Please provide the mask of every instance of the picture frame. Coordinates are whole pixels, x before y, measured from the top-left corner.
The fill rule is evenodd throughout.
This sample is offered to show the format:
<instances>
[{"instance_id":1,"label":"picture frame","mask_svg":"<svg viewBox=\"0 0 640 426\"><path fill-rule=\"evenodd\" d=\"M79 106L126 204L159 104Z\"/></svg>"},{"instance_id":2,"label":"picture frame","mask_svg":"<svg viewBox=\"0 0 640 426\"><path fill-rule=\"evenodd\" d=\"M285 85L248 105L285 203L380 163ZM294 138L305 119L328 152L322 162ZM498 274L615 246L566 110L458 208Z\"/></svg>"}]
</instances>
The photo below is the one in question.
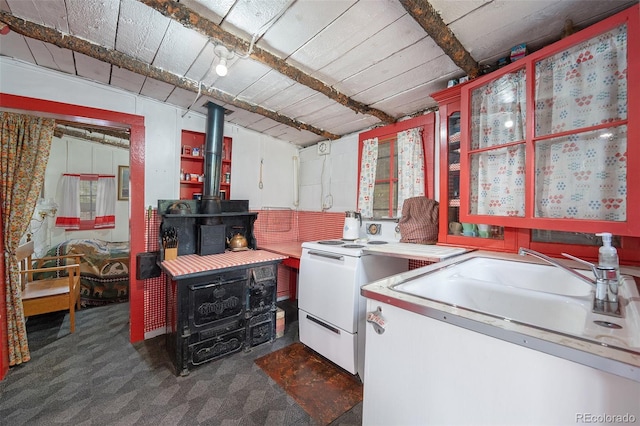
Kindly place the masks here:
<instances>
[{"instance_id":1,"label":"picture frame","mask_svg":"<svg viewBox=\"0 0 640 426\"><path fill-rule=\"evenodd\" d=\"M129 201L129 187L130 175L129 166L124 166L120 165L122 166L118 166L118 188L117 186L118 194L118 201Z\"/></svg>"}]
</instances>

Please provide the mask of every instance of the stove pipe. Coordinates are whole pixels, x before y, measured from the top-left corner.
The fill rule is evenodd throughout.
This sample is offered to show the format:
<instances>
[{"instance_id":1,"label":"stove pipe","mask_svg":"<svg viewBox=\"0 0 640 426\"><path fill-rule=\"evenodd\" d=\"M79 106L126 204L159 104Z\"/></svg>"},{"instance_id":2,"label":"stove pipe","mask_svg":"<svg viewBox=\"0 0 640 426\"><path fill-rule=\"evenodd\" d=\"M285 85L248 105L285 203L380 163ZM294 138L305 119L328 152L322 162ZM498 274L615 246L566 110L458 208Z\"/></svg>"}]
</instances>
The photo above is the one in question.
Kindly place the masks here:
<instances>
[{"instance_id":1,"label":"stove pipe","mask_svg":"<svg viewBox=\"0 0 640 426\"><path fill-rule=\"evenodd\" d=\"M207 106L208 112L204 151L204 175L203 191L201 207L201 213L208 214L215 214L221 212L219 193L221 176L224 117L224 108L212 102L208 102Z\"/></svg>"}]
</instances>

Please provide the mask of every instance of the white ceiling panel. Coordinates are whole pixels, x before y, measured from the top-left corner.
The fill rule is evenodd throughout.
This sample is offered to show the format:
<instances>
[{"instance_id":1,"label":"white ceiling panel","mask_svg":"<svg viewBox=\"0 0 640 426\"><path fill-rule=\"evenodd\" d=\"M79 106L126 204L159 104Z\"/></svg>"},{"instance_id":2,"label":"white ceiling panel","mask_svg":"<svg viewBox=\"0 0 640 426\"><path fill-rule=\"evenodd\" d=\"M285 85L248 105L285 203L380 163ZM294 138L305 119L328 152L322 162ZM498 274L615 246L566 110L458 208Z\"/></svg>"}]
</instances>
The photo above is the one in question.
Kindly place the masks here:
<instances>
[{"instance_id":1,"label":"white ceiling panel","mask_svg":"<svg viewBox=\"0 0 640 426\"><path fill-rule=\"evenodd\" d=\"M258 132L263 132L267 130L280 125L281 124L271 119L263 117L262 119L251 124L249 128Z\"/></svg>"},{"instance_id":2,"label":"white ceiling panel","mask_svg":"<svg viewBox=\"0 0 640 426\"><path fill-rule=\"evenodd\" d=\"M208 41L208 39L197 32L188 29L173 21L169 25L152 64L167 71L180 75L184 75L189 69Z\"/></svg>"},{"instance_id":3,"label":"white ceiling panel","mask_svg":"<svg viewBox=\"0 0 640 426\"><path fill-rule=\"evenodd\" d=\"M399 93L372 105L374 108L381 108L397 117L403 117L416 111L420 111L437 105L429 95L441 88L434 83L429 83Z\"/></svg>"},{"instance_id":4,"label":"white ceiling panel","mask_svg":"<svg viewBox=\"0 0 640 426\"><path fill-rule=\"evenodd\" d=\"M80 53L75 52L74 55L77 73L80 76L98 82L107 84L110 82L111 66L106 63Z\"/></svg>"},{"instance_id":5,"label":"white ceiling panel","mask_svg":"<svg viewBox=\"0 0 640 426\"><path fill-rule=\"evenodd\" d=\"M60 48L54 45L30 39L26 39L28 45L38 66L40 66L69 73L75 74L76 72L75 64L72 51Z\"/></svg>"},{"instance_id":6,"label":"white ceiling panel","mask_svg":"<svg viewBox=\"0 0 640 426\"><path fill-rule=\"evenodd\" d=\"M29 0L7 0L7 3L13 15L55 29L68 34L70 32L68 22L65 0L49 0L45 1Z\"/></svg>"},{"instance_id":7,"label":"white ceiling panel","mask_svg":"<svg viewBox=\"0 0 640 426\"><path fill-rule=\"evenodd\" d=\"M361 1L357 3L292 55L289 57L294 64L300 64L299 68L311 73L322 68L337 59L398 19L406 13L402 6L395 0L375 0L373 1Z\"/></svg>"},{"instance_id":8,"label":"white ceiling panel","mask_svg":"<svg viewBox=\"0 0 640 426\"><path fill-rule=\"evenodd\" d=\"M483 6L485 4L490 3L494 0L454 0L456 1L448 0L430 0L429 2L440 15L445 23L448 25L460 18L462 18L473 11Z\"/></svg>"},{"instance_id":9,"label":"white ceiling panel","mask_svg":"<svg viewBox=\"0 0 640 426\"><path fill-rule=\"evenodd\" d=\"M222 22L223 16L224 18L235 2L235 0L181 0L181 3L195 12L218 25Z\"/></svg>"},{"instance_id":10,"label":"white ceiling panel","mask_svg":"<svg viewBox=\"0 0 640 426\"><path fill-rule=\"evenodd\" d=\"M253 113L245 110L239 109L233 109L232 113L225 116L225 120L241 126L246 127L263 119L264 117L258 114Z\"/></svg>"},{"instance_id":11,"label":"white ceiling panel","mask_svg":"<svg viewBox=\"0 0 640 426\"><path fill-rule=\"evenodd\" d=\"M282 19L277 22L269 29L258 43L259 46L284 58L288 57L352 6L356 0L297 0L291 7L287 14L288 19Z\"/></svg>"},{"instance_id":12,"label":"white ceiling panel","mask_svg":"<svg viewBox=\"0 0 640 426\"><path fill-rule=\"evenodd\" d=\"M438 49L434 41L430 38L426 38L407 48L396 53L390 57L335 85L335 87L343 93L352 96L390 79L405 72L427 62L435 56L442 56L442 51Z\"/></svg>"},{"instance_id":13,"label":"white ceiling panel","mask_svg":"<svg viewBox=\"0 0 640 426\"><path fill-rule=\"evenodd\" d=\"M224 18L222 28L229 30L239 29L250 39L252 35L259 32L263 32L263 27L278 16L282 10L288 7L294 0L271 0L267 1L237 0Z\"/></svg>"},{"instance_id":14,"label":"white ceiling panel","mask_svg":"<svg viewBox=\"0 0 640 426\"><path fill-rule=\"evenodd\" d=\"M112 67L111 84L118 87L134 93L140 93L146 77L132 72L128 70L114 66Z\"/></svg>"},{"instance_id":15,"label":"white ceiling panel","mask_svg":"<svg viewBox=\"0 0 640 426\"><path fill-rule=\"evenodd\" d=\"M337 134L345 135L360 131L368 130L372 127L380 124L380 120L376 118L371 116L366 116L361 114L357 115L358 119L349 123L331 129Z\"/></svg>"},{"instance_id":16,"label":"white ceiling panel","mask_svg":"<svg viewBox=\"0 0 640 426\"><path fill-rule=\"evenodd\" d=\"M306 98L279 111L282 114L297 119L328 107L335 105L335 102L322 94L314 94L313 96Z\"/></svg>"},{"instance_id":17,"label":"white ceiling panel","mask_svg":"<svg viewBox=\"0 0 640 426\"><path fill-rule=\"evenodd\" d=\"M146 78L141 91L140 90L140 94L159 100L163 102L169 97L175 86L166 83L152 78Z\"/></svg>"},{"instance_id":18,"label":"white ceiling panel","mask_svg":"<svg viewBox=\"0 0 640 426\"><path fill-rule=\"evenodd\" d=\"M69 24L69 29L71 34L83 39L90 40L96 44L113 49L115 45L116 32L117 26L120 1L90 0L66 0L66 4Z\"/></svg>"},{"instance_id":19,"label":"white ceiling panel","mask_svg":"<svg viewBox=\"0 0 640 426\"><path fill-rule=\"evenodd\" d=\"M11 57L35 64L35 59L24 37L13 32L9 32L9 33L0 37L0 55Z\"/></svg>"},{"instance_id":20,"label":"white ceiling panel","mask_svg":"<svg viewBox=\"0 0 640 426\"><path fill-rule=\"evenodd\" d=\"M227 76L217 78L213 86L218 89L230 94L236 96L249 87L255 82L271 71L271 69L265 65L256 61L249 59L239 59L228 67L228 72Z\"/></svg>"},{"instance_id":21,"label":"white ceiling panel","mask_svg":"<svg viewBox=\"0 0 640 426\"><path fill-rule=\"evenodd\" d=\"M392 56L395 52L409 47L428 37L411 16L405 15L338 59L320 70L315 76L328 84L332 85L349 77Z\"/></svg>"},{"instance_id":22,"label":"white ceiling panel","mask_svg":"<svg viewBox=\"0 0 640 426\"><path fill-rule=\"evenodd\" d=\"M295 82L289 78L275 71L269 71L263 76L248 87L239 94L238 98L244 100L257 104L261 104L261 103L295 84Z\"/></svg>"},{"instance_id":23,"label":"white ceiling panel","mask_svg":"<svg viewBox=\"0 0 640 426\"><path fill-rule=\"evenodd\" d=\"M180 106L186 109L191 107L191 106L199 103L202 104L202 96L190 91L177 87L176 86L167 98L166 102L171 104Z\"/></svg>"},{"instance_id":24,"label":"white ceiling panel","mask_svg":"<svg viewBox=\"0 0 640 426\"><path fill-rule=\"evenodd\" d=\"M305 86L297 83L267 99L262 103L266 108L275 111L281 111L285 108L300 101L309 97L313 96L316 92Z\"/></svg>"},{"instance_id":25,"label":"white ceiling panel","mask_svg":"<svg viewBox=\"0 0 640 426\"><path fill-rule=\"evenodd\" d=\"M116 42L116 49L120 52L124 53L132 57L148 63L152 62L158 50L169 25L171 19L165 17L141 3L134 0L121 0L120 16L118 22L118 36ZM140 21L149 23L143 26L139 25Z\"/></svg>"},{"instance_id":26,"label":"white ceiling panel","mask_svg":"<svg viewBox=\"0 0 640 426\"><path fill-rule=\"evenodd\" d=\"M450 78L461 77L462 71L455 65L450 58L443 54L435 59L420 65L410 70L405 73L390 79L361 92L354 96L353 99L369 104L373 104L387 98L391 92L391 94L399 93L410 89L423 82L438 82L436 86L436 90L445 89L447 82Z\"/></svg>"}]
</instances>

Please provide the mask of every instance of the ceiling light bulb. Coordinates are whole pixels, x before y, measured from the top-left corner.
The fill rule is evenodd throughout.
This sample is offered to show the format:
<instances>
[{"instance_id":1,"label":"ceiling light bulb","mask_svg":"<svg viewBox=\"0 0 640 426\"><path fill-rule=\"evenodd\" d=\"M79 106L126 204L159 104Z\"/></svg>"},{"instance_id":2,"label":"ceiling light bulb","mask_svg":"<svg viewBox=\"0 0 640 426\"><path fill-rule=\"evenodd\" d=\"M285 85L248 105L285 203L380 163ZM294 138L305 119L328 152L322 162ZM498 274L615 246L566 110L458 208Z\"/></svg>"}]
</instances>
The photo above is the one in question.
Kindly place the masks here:
<instances>
[{"instance_id":1,"label":"ceiling light bulb","mask_svg":"<svg viewBox=\"0 0 640 426\"><path fill-rule=\"evenodd\" d=\"M221 76L226 76L228 71L226 64L226 59L221 57L220 62L216 67L215 70L218 75Z\"/></svg>"}]
</instances>

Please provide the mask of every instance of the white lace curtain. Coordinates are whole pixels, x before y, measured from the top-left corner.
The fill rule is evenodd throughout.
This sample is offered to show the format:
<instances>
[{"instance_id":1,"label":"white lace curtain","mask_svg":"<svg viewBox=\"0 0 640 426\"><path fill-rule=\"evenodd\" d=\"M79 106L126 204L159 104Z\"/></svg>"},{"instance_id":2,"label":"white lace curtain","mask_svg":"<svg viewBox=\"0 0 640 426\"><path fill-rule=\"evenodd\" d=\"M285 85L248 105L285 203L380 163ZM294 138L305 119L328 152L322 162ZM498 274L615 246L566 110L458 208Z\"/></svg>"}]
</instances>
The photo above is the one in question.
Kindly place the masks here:
<instances>
[{"instance_id":1,"label":"white lace curtain","mask_svg":"<svg viewBox=\"0 0 640 426\"><path fill-rule=\"evenodd\" d=\"M398 215L402 212L402 208L405 200L413 197L425 195L425 169L424 154L422 144L422 128L414 128L397 133L398 149L398 202L397 209Z\"/></svg>"},{"instance_id":2,"label":"white lace curtain","mask_svg":"<svg viewBox=\"0 0 640 426\"><path fill-rule=\"evenodd\" d=\"M80 186L80 175L75 174L64 174L61 179L58 189L58 197L61 201L61 203L56 220L56 227L72 230L80 229L80 200L79 196Z\"/></svg>"},{"instance_id":3,"label":"white lace curtain","mask_svg":"<svg viewBox=\"0 0 640 426\"><path fill-rule=\"evenodd\" d=\"M113 228L115 224L116 187L115 176L99 176L97 182L96 205L96 215L94 228Z\"/></svg>"},{"instance_id":4,"label":"white lace curtain","mask_svg":"<svg viewBox=\"0 0 640 426\"><path fill-rule=\"evenodd\" d=\"M81 175L73 174L64 174L59 184L58 197L62 201L56 221L56 227L63 228L69 230L76 230L80 229L81 214L80 199L80 187ZM116 188L115 176L111 175L99 175L97 179L95 207L95 218L93 228L113 228L115 224Z\"/></svg>"},{"instance_id":5,"label":"white lace curtain","mask_svg":"<svg viewBox=\"0 0 640 426\"><path fill-rule=\"evenodd\" d=\"M363 141L359 187L358 206L360 212L363 217L373 217L373 203L376 172L378 153L378 139L374 138Z\"/></svg>"}]
</instances>

